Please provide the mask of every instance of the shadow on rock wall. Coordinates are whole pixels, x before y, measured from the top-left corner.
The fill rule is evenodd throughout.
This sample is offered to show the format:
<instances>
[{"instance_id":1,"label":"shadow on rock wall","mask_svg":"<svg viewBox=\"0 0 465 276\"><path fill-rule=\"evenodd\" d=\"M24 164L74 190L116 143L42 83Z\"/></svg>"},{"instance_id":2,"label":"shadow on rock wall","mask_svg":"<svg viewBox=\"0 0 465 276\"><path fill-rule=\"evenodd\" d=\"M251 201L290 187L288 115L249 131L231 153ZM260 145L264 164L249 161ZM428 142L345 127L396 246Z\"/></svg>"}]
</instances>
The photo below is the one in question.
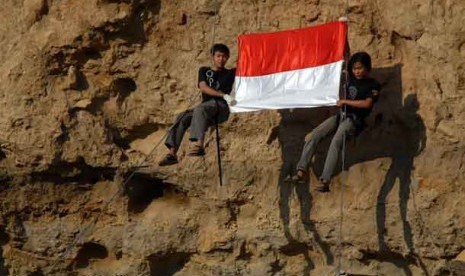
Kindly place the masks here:
<instances>
[{"instance_id":1,"label":"shadow on rock wall","mask_svg":"<svg viewBox=\"0 0 465 276\"><path fill-rule=\"evenodd\" d=\"M422 152L426 143L425 126L421 117L418 113L419 103L416 94L408 94L403 100L401 64L390 67L373 69L372 76L381 82L382 86L381 96L367 120L367 126L357 137L349 137L347 144L345 159L346 169L363 162L380 158L391 158L391 164L386 174L377 197L377 206L376 210L379 247L379 254L388 254L392 253L385 242L385 223L386 215L385 202L397 179L399 180L399 209L403 222L404 240L412 258L406 258L404 263L401 267L408 275L412 275L407 265L412 264L419 265L428 276L425 267L415 252L410 224L407 218L407 204L409 199L411 180L411 173L414 168L413 164L414 158ZM306 229L312 233L316 242L325 253L328 265L332 263L333 257L328 246L319 236L310 218L312 199L309 188L312 183L291 185L282 181L287 177L295 173L295 169L305 142L305 136L320 123L338 110L333 108L318 108L312 109L280 110L281 120L279 126L274 129L275 135L279 140L281 146L283 162L279 181L280 195L280 212L285 234L289 241L293 241L289 229L289 202L292 189L295 189L300 202L301 220ZM317 177L321 175L326 154L332 134L319 144L311 168ZM341 173L342 165L340 159L334 177ZM311 260L307 260L311 268Z\"/></svg>"},{"instance_id":2,"label":"shadow on rock wall","mask_svg":"<svg viewBox=\"0 0 465 276\"><path fill-rule=\"evenodd\" d=\"M376 216L379 251L379 256L393 254L385 241L386 229L386 199L394 187L397 179L399 184L398 194L399 200L399 210L403 225L403 236L409 255L403 268L407 275L412 275L407 265L415 264L421 267L424 273L428 274L422 261L415 252L411 227L407 217L407 208L411 190L411 175L414 168L414 159L424 150L426 143L426 130L423 120L418 113L419 107L419 102L415 93L409 94L403 98L402 91L402 82L401 65L386 68L378 68L373 71L373 76L382 81L383 87L380 99L368 120L366 129L356 137L352 137L346 152L347 169L356 164L379 158L390 158L391 162L377 196Z\"/></svg>"},{"instance_id":3,"label":"shadow on rock wall","mask_svg":"<svg viewBox=\"0 0 465 276\"><path fill-rule=\"evenodd\" d=\"M284 233L289 243L286 247L281 250L284 254L292 248L300 248L299 252L304 255L307 262L307 266L305 270L305 275L310 275L310 270L314 268L314 264L308 255L308 244L301 242L297 242L292 236L289 229L290 203L291 194L295 189L300 205L300 218L304 228L312 237L324 254L326 259L326 263L332 264L334 258L327 243L323 241L310 218L312 203L312 197L309 189L309 185L303 184L290 185L283 180L295 172L295 168L300 156L301 151L303 147L306 134L328 116L335 111L331 108L316 108L314 109L306 109L284 110L280 110L281 118L279 126L274 129L274 134L268 142L270 143L274 137L278 138L281 147L283 163L281 167L279 181L278 185L280 193L279 201L280 215L284 229Z\"/></svg>"},{"instance_id":4,"label":"shadow on rock wall","mask_svg":"<svg viewBox=\"0 0 465 276\"><path fill-rule=\"evenodd\" d=\"M9 273L6 267L5 268L3 253L3 246L7 244L9 241L10 240L8 235L3 228L0 228L0 251L1 249L0 256L0 275L9 275Z\"/></svg>"}]
</instances>

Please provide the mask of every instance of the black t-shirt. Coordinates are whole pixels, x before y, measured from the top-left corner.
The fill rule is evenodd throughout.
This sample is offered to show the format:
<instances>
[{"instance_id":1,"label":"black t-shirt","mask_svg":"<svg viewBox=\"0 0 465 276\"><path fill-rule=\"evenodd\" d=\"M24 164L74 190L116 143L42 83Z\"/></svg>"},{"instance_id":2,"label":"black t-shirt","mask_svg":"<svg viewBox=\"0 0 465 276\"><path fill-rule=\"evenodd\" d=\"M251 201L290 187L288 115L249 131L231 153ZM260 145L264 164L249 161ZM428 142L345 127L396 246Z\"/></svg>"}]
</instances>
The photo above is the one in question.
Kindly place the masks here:
<instances>
[{"instance_id":1,"label":"black t-shirt","mask_svg":"<svg viewBox=\"0 0 465 276\"><path fill-rule=\"evenodd\" d=\"M226 94L230 94L232 90L233 85L235 78L236 68L228 69L225 68L219 71L215 71L209 67L200 67L198 75L198 83L203 81L210 87L216 90L219 90ZM224 101L221 97L216 97L208 95L202 93L202 102L204 102L214 98Z\"/></svg>"},{"instance_id":2,"label":"black t-shirt","mask_svg":"<svg viewBox=\"0 0 465 276\"><path fill-rule=\"evenodd\" d=\"M349 81L347 91L347 100L364 100L368 98L372 98L374 103L378 100L379 94L381 86L379 82L372 78L366 78L362 79L351 78ZM348 115L353 117L363 123L364 119L369 115L371 111L373 106L370 108L359 108L351 107L347 105L346 107L346 111Z\"/></svg>"}]
</instances>

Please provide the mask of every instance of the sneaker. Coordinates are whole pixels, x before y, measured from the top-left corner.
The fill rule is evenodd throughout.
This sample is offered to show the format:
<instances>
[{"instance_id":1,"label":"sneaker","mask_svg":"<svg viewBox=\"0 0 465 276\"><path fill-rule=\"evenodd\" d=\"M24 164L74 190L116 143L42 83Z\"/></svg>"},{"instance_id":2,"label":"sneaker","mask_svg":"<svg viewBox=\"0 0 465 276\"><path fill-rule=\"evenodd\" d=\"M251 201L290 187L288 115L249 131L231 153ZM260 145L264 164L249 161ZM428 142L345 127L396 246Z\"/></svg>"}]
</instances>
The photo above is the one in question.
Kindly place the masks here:
<instances>
[{"instance_id":1,"label":"sneaker","mask_svg":"<svg viewBox=\"0 0 465 276\"><path fill-rule=\"evenodd\" d=\"M186 154L189 156L204 156L205 154L205 150L202 146L195 144L193 144L190 149L188 153Z\"/></svg>"},{"instance_id":2,"label":"sneaker","mask_svg":"<svg viewBox=\"0 0 465 276\"><path fill-rule=\"evenodd\" d=\"M171 154L167 154L158 164L160 166L166 166L173 165L178 163L178 160L176 156Z\"/></svg>"}]
</instances>

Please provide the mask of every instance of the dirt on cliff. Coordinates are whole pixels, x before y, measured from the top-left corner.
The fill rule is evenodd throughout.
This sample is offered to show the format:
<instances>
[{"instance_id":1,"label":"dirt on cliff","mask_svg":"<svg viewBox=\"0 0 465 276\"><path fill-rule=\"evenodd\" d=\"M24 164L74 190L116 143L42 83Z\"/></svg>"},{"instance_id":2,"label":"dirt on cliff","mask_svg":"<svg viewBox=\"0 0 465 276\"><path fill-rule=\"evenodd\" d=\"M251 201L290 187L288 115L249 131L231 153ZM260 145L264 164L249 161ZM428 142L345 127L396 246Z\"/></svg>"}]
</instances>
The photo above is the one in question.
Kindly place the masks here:
<instances>
[{"instance_id":1,"label":"dirt on cliff","mask_svg":"<svg viewBox=\"0 0 465 276\"><path fill-rule=\"evenodd\" d=\"M0 271L1 275L334 275L338 265L350 275L465 275L465 195L464 191L465 125L465 2L461 0L348 0L349 40L352 51L366 50L373 58L373 74L383 85L381 96L368 120L368 128L347 143L347 171L337 171L329 194L318 194L312 189L321 171L328 141L316 153L309 184L290 185L282 180L294 171L307 134L334 110L327 108L285 110L235 114L220 127L224 177L224 185L219 187L214 132L207 135L207 155L201 158L186 157L186 144L181 147L179 165L161 168L155 164L166 152L163 143L151 152L166 132L176 115L200 100L196 85L198 67L210 64L209 49L212 41L226 43L232 51L228 67L236 63L237 35L304 27L335 20L346 14L346 1L326 0L178 0L94 0L72 1L44 0L3 0L0 11ZM143 165L123 187L123 183L144 159ZM343 202L342 236L340 211Z\"/></svg>"}]
</instances>

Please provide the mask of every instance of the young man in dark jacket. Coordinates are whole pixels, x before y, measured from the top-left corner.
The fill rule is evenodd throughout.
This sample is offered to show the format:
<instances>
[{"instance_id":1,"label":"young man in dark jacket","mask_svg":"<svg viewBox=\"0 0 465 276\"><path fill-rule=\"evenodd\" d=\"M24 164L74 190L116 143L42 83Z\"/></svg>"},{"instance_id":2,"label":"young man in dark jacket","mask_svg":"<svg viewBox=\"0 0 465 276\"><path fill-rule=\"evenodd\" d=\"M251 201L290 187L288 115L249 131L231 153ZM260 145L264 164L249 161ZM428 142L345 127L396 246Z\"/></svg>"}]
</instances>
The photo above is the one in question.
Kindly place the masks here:
<instances>
[{"instance_id":1,"label":"young man in dark jacket","mask_svg":"<svg viewBox=\"0 0 465 276\"><path fill-rule=\"evenodd\" d=\"M359 52L351 56L348 66L349 78L347 85L347 98L338 101L336 106L341 107L341 112L328 118L312 131L311 138L306 142L299 162L297 165L297 174L292 178L295 182L305 180L308 176L308 168L317 146L322 139L331 134L334 133L326 158L323 171L320 177L320 182L315 189L321 192L328 192L330 180L334 171L341 149L344 137L361 131L365 124L365 119L370 113L374 104L378 100L380 89L380 83L374 79L369 77L369 73L372 67L371 58L366 52Z\"/></svg>"},{"instance_id":2,"label":"young man in dark jacket","mask_svg":"<svg viewBox=\"0 0 465 276\"><path fill-rule=\"evenodd\" d=\"M165 144L170 151L159 163L160 166L172 165L178 163L177 153L185 132L190 126L190 137L191 145L187 155L192 156L201 156L205 155L204 144L205 133L209 126L227 121L230 113L228 104L232 104L235 102L230 95L233 85L235 77L235 68L231 69L224 68L227 62L230 54L229 48L223 44L216 44L211 48L212 63L212 67L200 67L198 75L198 87L202 93L202 102L192 110L188 110L178 115L174 124L170 129Z\"/></svg>"}]
</instances>

